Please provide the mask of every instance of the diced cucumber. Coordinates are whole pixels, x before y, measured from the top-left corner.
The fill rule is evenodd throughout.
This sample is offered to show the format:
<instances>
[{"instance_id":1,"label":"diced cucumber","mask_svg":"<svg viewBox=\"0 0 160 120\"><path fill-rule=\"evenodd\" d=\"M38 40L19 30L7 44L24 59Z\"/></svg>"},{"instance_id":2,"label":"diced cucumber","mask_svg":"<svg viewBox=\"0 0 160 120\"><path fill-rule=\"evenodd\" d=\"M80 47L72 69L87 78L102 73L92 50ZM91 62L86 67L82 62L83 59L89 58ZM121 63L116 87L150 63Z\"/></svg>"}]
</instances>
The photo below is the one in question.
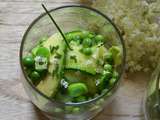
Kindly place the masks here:
<instances>
[{"instance_id":1,"label":"diced cucumber","mask_svg":"<svg viewBox=\"0 0 160 120\"><path fill-rule=\"evenodd\" d=\"M38 91L39 90L44 94L49 97L51 97L55 95L57 91L57 88L59 83L59 79L55 76L53 77L52 75L48 74L45 78L45 79L40 82L37 86Z\"/></svg>"},{"instance_id":2,"label":"diced cucumber","mask_svg":"<svg viewBox=\"0 0 160 120\"><path fill-rule=\"evenodd\" d=\"M62 68L63 67L64 51L66 46L64 41L61 35L57 33L55 34L49 38L46 42L43 43L43 47L44 46L48 48L53 47L57 47L57 48L56 51L56 52L51 53L51 56L50 56L48 69L49 73L53 74L52 73L56 71L54 70L58 70L57 68ZM58 56L56 55L60 55L61 57L62 58L58 58ZM60 72L61 70L59 69L59 71ZM58 47L56 46L60 46Z\"/></svg>"},{"instance_id":3,"label":"diced cucumber","mask_svg":"<svg viewBox=\"0 0 160 120\"><path fill-rule=\"evenodd\" d=\"M77 69L84 71L85 71L92 74L96 74L96 64L94 60L93 62L93 60L89 55L89 57L80 52L81 46L75 46L71 47L74 49L72 51L68 51L66 58L66 66L65 66L66 68ZM76 63L72 58L71 60L71 56L76 56L76 61L77 59Z\"/></svg>"},{"instance_id":4,"label":"diced cucumber","mask_svg":"<svg viewBox=\"0 0 160 120\"><path fill-rule=\"evenodd\" d=\"M66 46L63 40L63 39L60 34L54 34L54 35L49 38L49 39L44 42L43 41L43 46L49 49L50 51L50 47L60 46L59 47L56 51L57 52L52 53L49 60L49 65L48 67L49 73L45 79L38 84L37 88L43 93L49 97L53 97L56 93L62 76L61 76L64 65L63 66L64 62L64 53ZM61 55L61 57L59 58L57 58L57 53ZM56 58L57 60L55 63Z\"/></svg>"},{"instance_id":5,"label":"diced cucumber","mask_svg":"<svg viewBox=\"0 0 160 120\"><path fill-rule=\"evenodd\" d=\"M103 59L101 60L105 59L103 58L106 51L107 51L105 47L104 46L98 47L96 46L92 47L93 51L93 54L91 56L87 56L80 51L82 47L83 46L78 45L80 46L75 46L71 47L74 49L72 51L68 51L66 58L66 64L65 68L70 69L77 69L83 71L84 71L93 75L95 75L97 71L97 69L102 68L102 66L98 65L97 64L97 60L99 59ZM76 61L72 59L71 60L71 56L75 56L76 57Z\"/></svg>"},{"instance_id":6,"label":"diced cucumber","mask_svg":"<svg viewBox=\"0 0 160 120\"><path fill-rule=\"evenodd\" d=\"M99 47L95 46L92 47L93 51L93 54L91 56L87 56L80 51L82 47L83 46L78 45L80 46L72 46L73 50L72 51L68 51L66 58L66 66L64 66L68 69L77 69L83 71L84 71L93 75L94 75L99 71L97 70L102 68L102 66L98 65L97 66L97 61L100 60L104 61L104 56L107 51L107 49L103 46ZM75 56L76 60L76 61L70 58L73 56Z\"/></svg>"}]
</instances>

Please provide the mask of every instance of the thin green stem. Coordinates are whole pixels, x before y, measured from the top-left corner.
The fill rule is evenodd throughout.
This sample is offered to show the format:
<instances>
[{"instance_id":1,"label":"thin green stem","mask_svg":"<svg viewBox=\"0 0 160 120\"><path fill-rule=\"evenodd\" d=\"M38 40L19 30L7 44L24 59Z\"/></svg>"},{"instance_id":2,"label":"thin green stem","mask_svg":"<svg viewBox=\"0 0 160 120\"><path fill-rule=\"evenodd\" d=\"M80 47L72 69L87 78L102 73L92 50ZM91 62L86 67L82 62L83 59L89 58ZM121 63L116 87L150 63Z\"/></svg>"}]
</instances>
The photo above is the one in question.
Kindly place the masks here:
<instances>
[{"instance_id":1,"label":"thin green stem","mask_svg":"<svg viewBox=\"0 0 160 120\"><path fill-rule=\"evenodd\" d=\"M56 22L51 15L47 9L44 5L43 3L42 6L52 21L53 22L60 33L65 41L66 44L69 49L72 50L67 40L66 39L66 38L62 31Z\"/></svg>"}]
</instances>

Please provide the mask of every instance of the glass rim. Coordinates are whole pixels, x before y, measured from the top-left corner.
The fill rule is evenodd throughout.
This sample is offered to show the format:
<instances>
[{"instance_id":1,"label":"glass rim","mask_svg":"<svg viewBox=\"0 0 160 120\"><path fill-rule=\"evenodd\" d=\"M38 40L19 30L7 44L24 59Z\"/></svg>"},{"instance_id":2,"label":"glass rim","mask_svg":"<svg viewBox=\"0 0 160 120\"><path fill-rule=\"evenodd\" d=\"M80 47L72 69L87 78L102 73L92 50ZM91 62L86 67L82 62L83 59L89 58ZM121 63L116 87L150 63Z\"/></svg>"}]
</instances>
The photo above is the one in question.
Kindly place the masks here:
<instances>
[{"instance_id":1,"label":"glass rim","mask_svg":"<svg viewBox=\"0 0 160 120\"><path fill-rule=\"evenodd\" d=\"M63 6L57 7L49 10L49 12L53 12L61 9L68 8L80 8L87 9L96 13L100 15L106 19L114 28L116 31L118 35L119 36L123 51L123 55L122 66L120 72L120 76L119 74L118 79L114 84L114 85L105 92L90 100L84 101L85 102L71 103L73 102L69 103L69 102L67 103L59 101L58 101L47 96L39 90L32 84L30 79L26 74L22 63L22 59L23 53L22 53L24 45L24 43L26 39L26 37L34 24L40 19L46 15L46 12L41 13L38 17L34 19L25 32L22 38L21 44L20 47L19 58L21 70L23 74L25 79L34 90L43 97L49 101L54 103L64 105L77 106L85 104L89 104L94 102L102 98L117 86L123 74L125 69L126 57L126 50L124 41L121 34L119 30L109 17L102 13L98 10L94 8L83 5L65 5Z\"/></svg>"}]
</instances>

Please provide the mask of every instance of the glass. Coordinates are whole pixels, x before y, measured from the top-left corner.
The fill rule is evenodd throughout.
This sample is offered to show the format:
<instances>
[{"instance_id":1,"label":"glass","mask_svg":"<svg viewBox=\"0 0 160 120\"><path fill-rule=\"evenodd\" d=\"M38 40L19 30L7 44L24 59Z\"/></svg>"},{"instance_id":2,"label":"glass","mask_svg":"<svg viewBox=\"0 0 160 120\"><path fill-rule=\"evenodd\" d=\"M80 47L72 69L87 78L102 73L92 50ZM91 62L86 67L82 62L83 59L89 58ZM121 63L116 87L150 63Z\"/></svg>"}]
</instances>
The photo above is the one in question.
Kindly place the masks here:
<instances>
[{"instance_id":1,"label":"glass","mask_svg":"<svg viewBox=\"0 0 160 120\"><path fill-rule=\"evenodd\" d=\"M47 117L51 119L62 120L88 120L92 118L104 108L113 98L119 86L124 69L125 61L125 50L123 41L119 31L109 18L103 14L96 10L92 8L77 5L74 5L70 6L64 6L54 9L50 10L51 15L53 16L55 20L63 31L64 32L72 31L78 29L83 29L96 32L102 34L107 37L108 40L109 38L108 44L107 42L106 47L109 47L113 45L117 45L121 47L122 51L122 64L117 67L117 71L121 74L120 75L117 82L113 85L113 87L108 90L104 90L103 93L95 98L88 101L77 103L63 103L47 97L47 96L42 93L33 85L28 77L25 73L24 69L22 65L22 58L39 42L38 40L44 36L50 36L54 33L58 32L56 28L53 24L49 17L45 13L41 14L38 18L34 20L25 33L21 44L20 53L20 61L22 72L22 80L26 91L31 100Z\"/></svg>"},{"instance_id":2,"label":"glass","mask_svg":"<svg viewBox=\"0 0 160 120\"><path fill-rule=\"evenodd\" d=\"M155 71L153 73L151 77L151 79L148 86L145 99L145 107L144 111L145 109L145 114L146 120L160 120L160 64L159 64Z\"/></svg>"}]
</instances>

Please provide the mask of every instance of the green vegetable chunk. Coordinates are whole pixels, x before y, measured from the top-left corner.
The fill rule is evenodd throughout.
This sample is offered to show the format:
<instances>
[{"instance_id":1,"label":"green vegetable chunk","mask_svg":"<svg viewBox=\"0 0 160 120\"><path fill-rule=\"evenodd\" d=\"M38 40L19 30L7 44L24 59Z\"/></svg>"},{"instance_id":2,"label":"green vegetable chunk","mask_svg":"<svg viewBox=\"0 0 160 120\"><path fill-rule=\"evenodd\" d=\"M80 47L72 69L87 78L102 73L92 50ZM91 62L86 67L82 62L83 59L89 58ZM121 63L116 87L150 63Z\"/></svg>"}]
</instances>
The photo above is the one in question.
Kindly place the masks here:
<instances>
[{"instance_id":1,"label":"green vegetable chunk","mask_svg":"<svg viewBox=\"0 0 160 120\"><path fill-rule=\"evenodd\" d=\"M53 98L58 101L66 103L77 102L75 103L87 101L89 97L90 98L96 97L100 95L106 89L110 88L118 79L119 74L116 70L116 65L119 65L121 62L121 49L117 46L113 46L108 50L105 45L104 42L105 37L99 34L97 35L92 32L84 30L80 30L78 31L74 31L66 33L65 32L65 36L70 45L72 50L68 49L66 44L61 34L57 33L48 38L46 37L42 38L36 46L31 50L32 56L27 56L23 58L23 65L24 65L28 75L37 89L48 97ZM64 112L76 114L81 110L81 108L72 106L67 106L64 108ZM59 107L53 110L58 113L63 112Z\"/></svg>"},{"instance_id":2,"label":"green vegetable chunk","mask_svg":"<svg viewBox=\"0 0 160 120\"><path fill-rule=\"evenodd\" d=\"M101 91L106 88L107 88L108 83L109 81L112 77L112 73L108 71L103 71L103 73L99 81L98 87L100 91Z\"/></svg>"},{"instance_id":3,"label":"green vegetable chunk","mask_svg":"<svg viewBox=\"0 0 160 120\"><path fill-rule=\"evenodd\" d=\"M113 57L111 52L107 52L105 56L105 59L107 63L112 64L113 64Z\"/></svg>"},{"instance_id":4,"label":"green vegetable chunk","mask_svg":"<svg viewBox=\"0 0 160 120\"><path fill-rule=\"evenodd\" d=\"M88 36L88 38L92 39L93 37L94 39L94 35L90 33Z\"/></svg>"},{"instance_id":5,"label":"green vegetable chunk","mask_svg":"<svg viewBox=\"0 0 160 120\"><path fill-rule=\"evenodd\" d=\"M83 41L83 46L86 47L90 47L92 44L92 40L89 38L85 38Z\"/></svg>"},{"instance_id":6,"label":"green vegetable chunk","mask_svg":"<svg viewBox=\"0 0 160 120\"><path fill-rule=\"evenodd\" d=\"M66 33L66 38L69 42L73 41L77 43L80 43L81 41L82 36L82 32L80 31L74 31Z\"/></svg>"},{"instance_id":7,"label":"green vegetable chunk","mask_svg":"<svg viewBox=\"0 0 160 120\"><path fill-rule=\"evenodd\" d=\"M34 58L31 56L27 56L23 58L22 61L23 65L27 67L32 67L34 64Z\"/></svg>"},{"instance_id":8,"label":"green vegetable chunk","mask_svg":"<svg viewBox=\"0 0 160 120\"><path fill-rule=\"evenodd\" d=\"M83 48L82 50L85 55L91 55L92 53L92 49L90 48Z\"/></svg>"},{"instance_id":9,"label":"green vegetable chunk","mask_svg":"<svg viewBox=\"0 0 160 120\"><path fill-rule=\"evenodd\" d=\"M112 77L112 73L109 71L103 71L102 77L103 75L105 78L106 79L110 79Z\"/></svg>"},{"instance_id":10,"label":"green vegetable chunk","mask_svg":"<svg viewBox=\"0 0 160 120\"><path fill-rule=\"evenodd\" d=\"M101 35L96 35L95 39L97 43L102 42L104 41L104 37Z\"/></svg>"},{"instance_id":11,"label":"green vegetable chunk","mask_svg":"<svg viewBox=\"0 0 160 120\"><path fill-rule=\"evenodd\" d=\"M103 63L104 61L104 56L107 51L107 49L103 46L99 46L101 47L94 46L91 48L88 49L92 49L93 52L92 53L89 57L89 55L85 55L81 50L83 49L82 46L78 45L76 45L71 47L74 49L72 51L68 51L66 57L66 64L65 68L70 69L79 70L84 71L90 74L95 75L97 73L101 73L101 72L103 68L103 66L102 65L98 65L97 62L98 59L102 60ZM75 60L71 59L71 56L75 56L77 58L75 63Z\"/></svg>"},{"instance_id":12,"label":"green vegetable chunk","mask_svg":"<svg viewBox=\"0 0 160 120\"><path fill-rule=\"evenodd\" d=\"M111 80L110 78L109 84L110 86L114 85L114 83L118 80L116 78L112 78Z\"/></svg>"},{"instance_id":13,"label":"green vegetable chunk","mask_svg":"<svg viewBox=\"0 0 160 120\"><path fill-rule=\"evenodd\" d=\"M97 92L95 80L98 79L99 76L97 75L98 76L93 76L83 71L82 72L77 69L78 70L67 70L69 69L65 70L64 75L67 80L68 83L70 84L79 82L83 83L87 86L88 90L88 94L91 95L93 95Z\"/></svg>"},{"instance_id":14,"label":"green vegetable chunk","mask_svg":"<svg viewBox=\"0 0 160 120\"><path fill-rule=\"evenodd\" d=\"M58 88L60 84L61 76L64 65L63 66L64 58L65 44L63 39L61 35L57 33L58 34L55 34L49 38L49 39L44 42L43 43L42 45L49 50L51 46L55 46L54 47L58 46L60 47L56 49L56 52L53 52L50 56L48 61L49 61L48 69L48 73L44 79L37 85L37 88L43 93L49 97L54 97L58 90ZM56 53L62 54L60 58L57 58L57 54Z\"/></svg>"},{"instance_id":15,"label":"green vegetable chunk","mask_svg":"<svg viewBox=\"0 0 160 120\"><path fill-rule=\"evenodd\" d=\"M110 53L111 51L113 58L115 66L116 65L122 64L121 63L122 58L121 51L120 47L116 46L112 46L109 50Z\"/></svg>"},{"instance_id":16,"label":"green vegetable chunk","mask_svg":"<svg viewBox=\"0 0 160 120\"><path fill-rule=\"evenodd\" d=\"M44 80L42 80L37 86L37 90L38 88L41 92L49 97L52 97L56 94L58 85L58 81L59 81L57 77L55 76L56 77L52 77L52 75L48 74L47 75Z\"/></svg>"},{"instance_id":17,"label":"green vegetable chunk","mask_svg":"<svg viewBox=\"0 0 160 120\"><path fill-rule=\"evenodd\" d=\"M70 85L69 84L68 91L69 96L73 97L77 97L85 94L89 91L88 90L87 86L83 83L74 83Z\"/></svg>"},{"instance_id":18,"label":"green vegetable chunk","mask_svg":"<svg viewBox=\"0 0 160 120\"><path fill-rule=\"evenodd\" d=\"M72 34L68 34L65 36L68 41L70 42L73 38Z\"/></svg>"},{"instance_id":19,"label":"green vegetable chunk","mask_svg":"<svg viewBox=\"0 0 160 120\"><path fill-rule=\"evenodd\" d=\"M36 71L34 71L29 75L33 83L33 84L37 84L37 82L39 82L41 78L40 79L40 74Z\"/></svg>"},{"instance_id":20,"label":"green vegetable chunk","mask_svg":"<svg viewBox=\"0 0 160 120\"><path fill-rule=\"evenodd\" d=\"M39 47L36 52L36 56L40 56L44 57L49 58L50 54L50 52L48 48L44 47Z\"/></svg>"},{"instance_id":21,"label":"green vegetable chunk","mask_svg":"<svg viewBox=\"0 0 160 120\"><path fill-rule=\"evenodd\" d=\"M104 68L106 71L112 72L113 68L112 69L112 65L108 64L106 64L105 63Z\"/></svg>"},{"instance_id":22,"label":"green vegetable chunk","mask_svg":"<svg viewBox=\"0 0 160 120\"><path fill-rule=\"evenodd\" d=\"M84 31L86 30L82 31L82 37L83 39L87 37L88 37L89 33L89 31Z\"/></svg>"}]
</instances>

